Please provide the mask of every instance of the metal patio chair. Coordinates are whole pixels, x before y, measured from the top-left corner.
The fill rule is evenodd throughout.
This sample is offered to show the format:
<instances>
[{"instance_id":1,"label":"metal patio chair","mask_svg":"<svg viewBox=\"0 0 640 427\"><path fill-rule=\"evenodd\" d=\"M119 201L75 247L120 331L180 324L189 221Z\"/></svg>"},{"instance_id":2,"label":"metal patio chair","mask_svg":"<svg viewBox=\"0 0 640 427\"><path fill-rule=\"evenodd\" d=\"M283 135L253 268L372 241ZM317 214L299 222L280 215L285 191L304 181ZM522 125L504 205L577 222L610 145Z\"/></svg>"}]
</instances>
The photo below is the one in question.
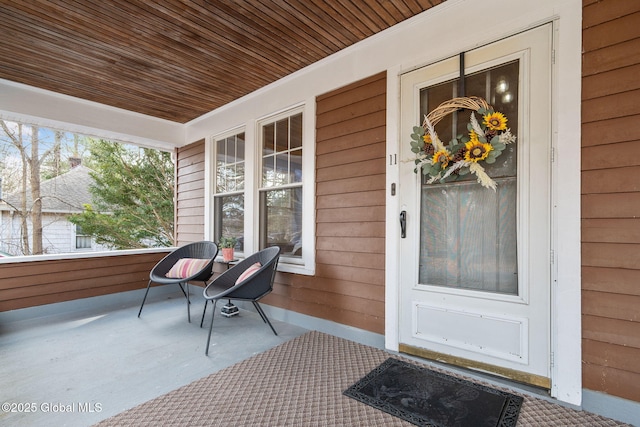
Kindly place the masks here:
<instances>
[{"instance_id":1,"label":"metal patio chair","mask_svg":"<svg viewBox=\"0 0 640 427\"><path fill-rule=\"evenodd\" d=\"M177 249L170 253L158 262L153 268L150 273L150 278L138 315L139 318L144 305L152 282L163 285L173 284L177 284L187 300L188 321L190 322L190 309L189 286L189 281L200 281L206 284L213 274L213 264L218 252L218 247L214 242L206 241L202 241L188 244ZM175 265L173 272L182 277L166 277ZM193 264L189 265L190 260L197 260ZM206 263L199 262L207 259Z\"/></svg>"},{"instance_id":2,"label":"metal patio chair","mask_svg":"<svg viewBox=\"0 0 640 427\"><path fill-rule=\"evenodd\" d=\"M251 255L217 277L204 289L203 294L206 299L201 322L202 328L208 302L213 300L213 310L205 352L206 356L208 354L217 300L221 299L232 300L251 301L263 321L268 324L275 335L278 334L257 301L273 290L273 283L280 254L280 247L274 246L260 251Z\"/></svg>"}]
</instances>

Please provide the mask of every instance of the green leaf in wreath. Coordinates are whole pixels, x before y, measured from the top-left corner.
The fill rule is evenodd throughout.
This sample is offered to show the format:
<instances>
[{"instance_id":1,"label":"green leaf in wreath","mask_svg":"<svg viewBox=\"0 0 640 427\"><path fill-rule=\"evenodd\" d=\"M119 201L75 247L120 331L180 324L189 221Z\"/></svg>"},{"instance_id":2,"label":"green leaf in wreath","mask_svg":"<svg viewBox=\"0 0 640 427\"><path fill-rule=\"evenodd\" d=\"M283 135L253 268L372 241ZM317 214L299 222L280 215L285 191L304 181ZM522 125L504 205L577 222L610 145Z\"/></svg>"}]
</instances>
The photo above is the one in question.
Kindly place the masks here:
<instances>
[{"instance_id":1,"label":"green leaf in wreath","mask_svg":"<svg viewBox=\"0 0 640 427\"><path fill-rule=\"evenodd\" d=\"M418 153L422 150L421 149L416 147L412 147L411 150L412 152L417 154Z\"/></svg>"},{"instance_id":2,"label":"green leaf in wreath","mask_svg":"<svg viewBox=\"0 0 640 427\"><path fill-rule=\"evenodd\" d=\"M495 163L496 159L495 157L487 157L485 160L485 161L487 164L491 164Z\"/></svg>"},{"instance_id":3,"label":"green leaf in wreath","mask_svg":"<svg viewBox=\"0 0 640 427\"><path fill-rule=\"evenodd\" d=\"M503 151L506 147L507 146L503 143L498 142L496 143L492 143L492 145L495 151L496 150Z\"/></svg>"}]
</instances>

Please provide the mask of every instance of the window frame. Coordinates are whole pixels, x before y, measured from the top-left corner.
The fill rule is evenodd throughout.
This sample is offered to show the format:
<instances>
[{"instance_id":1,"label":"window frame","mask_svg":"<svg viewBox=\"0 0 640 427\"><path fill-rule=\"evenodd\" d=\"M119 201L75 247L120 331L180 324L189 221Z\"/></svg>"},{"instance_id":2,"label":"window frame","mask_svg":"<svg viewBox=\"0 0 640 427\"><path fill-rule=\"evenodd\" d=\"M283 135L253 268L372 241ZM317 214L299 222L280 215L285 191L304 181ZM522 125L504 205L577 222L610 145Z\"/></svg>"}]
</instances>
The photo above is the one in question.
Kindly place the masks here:
<instances>
[{"instance_id":1,"label":"window frame","mask_svg":"<svg viewBox=\"0 0 640 427\"><path fill-rule=\"evenodd\" d=\"M218 219L215 218L217 201L223 197L243 195L243 216L245 219L243 226L243 240L246 242L246 212L247 188L248 174L247 170L248 166L247 156L248 146L245 129L243 128L236 128L226 132L215 136L211 138L212 148L212 172L211 201L211 215L207 217L211 219L211 239L218 244L219 238L216 239ZM236 137L244 133L244 182L244 188L241 190L223 192L217 193L217 142L231 137ZM246 243L242 243L244 248L235 252L238 256L243 257L246 251ZM235 164L239 163L236 160Z\"/></svg>"},{"instance_id":2,"label":"window frame","mask_svg":"<svg viewBox=\"0 0 640 427\"><path fill-rule=\"evenodd\" d=\"M82 233L82 230L80 226L76 224L72 224L73 228L73 248L72 252L83 252L92 251L94 243L92 235L82 234L78 234L79 229ZM88 237L89 247L78 247L78 238L82 238L85 242Z\"/></svg>"},{"instance_id":3,"label":"window frame","mask_svg":"<svg viewBox=\"0 0 640 427\"><path fill-rule=\"evenodd\" d=\"M302 236L303 248L301 257L291 257L281 255L277 271L306 275L315 275L315 106L315 102L302 102L272 113L246 120L243 124L226 130L208 138L205 147L205 174L207 178L205 182L205 236L212 240L214 232L215 150L215 141L224 137L243 132L245 133L245 189L244 256L257 252L260 247L260 196L262 172L262 145L261 126L302 112L302 199L303 207Z\"/></svg>"},{"instance_id":4,"label":"window frame","mask_svg":"<svg viewBox=\"0 0 640 427\"><path fill-rule=\"evenodd\" d=\"M288 176L286 183L277 184L266 182L264 176L265 159L274 160L283 155L287 156L287 164L290 165L291 161L291 155L299 149L302 153L301 161L305 156L304 143L304 112L302 108L298 108L285 111L265 118L257 122L256 142L257 156L259 169L257 190L258 196L258 208L257 212L259 219L259 225L257 229L258 235L259 247L262 249L266 248L266 237L264 234L264 228L267 227L267 219L265 215L266 203L264 200L269 192L295 189L299 188L304 195L304 181L305 172L302 160L300 164L302 175L300 180L291 182L291 168L287 167ZM282 122L283 120L287 120L287 148L278 151L278 144L274 138L274 149L272 153L265 155L264 128L273 125L277 136L278 123ZM302 140L300 145L293 148L290 146L291 138L291 122L290 118L301 115L301 136ZM287 258L291 264L299 264L303 256L281 254L281 258ZM301 216L304 223L304 196L302 198L302 207ZM278 170L275 162L274 164L274 171ZM304 243L301 248L304 254Z\"/></svg>"}]
</instances>

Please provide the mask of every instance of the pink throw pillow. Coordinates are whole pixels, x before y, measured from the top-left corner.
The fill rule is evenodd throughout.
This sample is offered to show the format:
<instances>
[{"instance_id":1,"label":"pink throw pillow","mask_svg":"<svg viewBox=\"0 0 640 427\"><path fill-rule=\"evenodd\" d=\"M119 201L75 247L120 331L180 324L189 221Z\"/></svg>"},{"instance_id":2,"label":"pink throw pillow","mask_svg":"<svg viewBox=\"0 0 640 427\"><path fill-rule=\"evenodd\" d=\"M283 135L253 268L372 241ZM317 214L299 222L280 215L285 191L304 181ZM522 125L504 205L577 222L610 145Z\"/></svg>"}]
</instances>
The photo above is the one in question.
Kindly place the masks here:
<instances>
[{"instance_id":1,"label":"pink throw pillow","mask_svg":"<svg viewBox=\"0 0 640 427\"><path fill-rule=\"evenodd\" d=\"M250 266L240 275L236 281L236 285L242 282L254 274L261 268L261 264L257 261L256 263Z\"/></svg>"},{"instance_id":2,"label":"pink throw pillow","mask_svg":"<svg viewBox=\"0 0 640 427\"><path fill-rule=\"evenodd\" d=\"M187 278L192 276L196 274L202 270L211 261L208 259L186 258L182 258L177 261L166 275L166 277L171 278Z\"/></svg>"}]
</instances>

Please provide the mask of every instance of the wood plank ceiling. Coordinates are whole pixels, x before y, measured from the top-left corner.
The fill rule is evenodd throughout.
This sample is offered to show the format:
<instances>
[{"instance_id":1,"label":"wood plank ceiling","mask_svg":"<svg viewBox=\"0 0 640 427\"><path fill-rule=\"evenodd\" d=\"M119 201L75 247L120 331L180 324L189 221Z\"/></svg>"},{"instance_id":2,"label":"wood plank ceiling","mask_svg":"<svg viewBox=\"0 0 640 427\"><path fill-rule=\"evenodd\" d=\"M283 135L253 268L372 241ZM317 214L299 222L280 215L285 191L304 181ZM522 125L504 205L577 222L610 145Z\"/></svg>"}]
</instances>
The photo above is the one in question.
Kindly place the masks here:
<instances>
[{"instance_id":1,"label":"wood plank ceiling","mask_svg":"<svg viewBox=\"0 0 640 427\"><path fill-rule=\"evenodd\" d=\"M98 0L0 0L0 78L177 122L184 123L230 102L434 6L444 0L194 0Z\"/></svg>"}]
</instances>

